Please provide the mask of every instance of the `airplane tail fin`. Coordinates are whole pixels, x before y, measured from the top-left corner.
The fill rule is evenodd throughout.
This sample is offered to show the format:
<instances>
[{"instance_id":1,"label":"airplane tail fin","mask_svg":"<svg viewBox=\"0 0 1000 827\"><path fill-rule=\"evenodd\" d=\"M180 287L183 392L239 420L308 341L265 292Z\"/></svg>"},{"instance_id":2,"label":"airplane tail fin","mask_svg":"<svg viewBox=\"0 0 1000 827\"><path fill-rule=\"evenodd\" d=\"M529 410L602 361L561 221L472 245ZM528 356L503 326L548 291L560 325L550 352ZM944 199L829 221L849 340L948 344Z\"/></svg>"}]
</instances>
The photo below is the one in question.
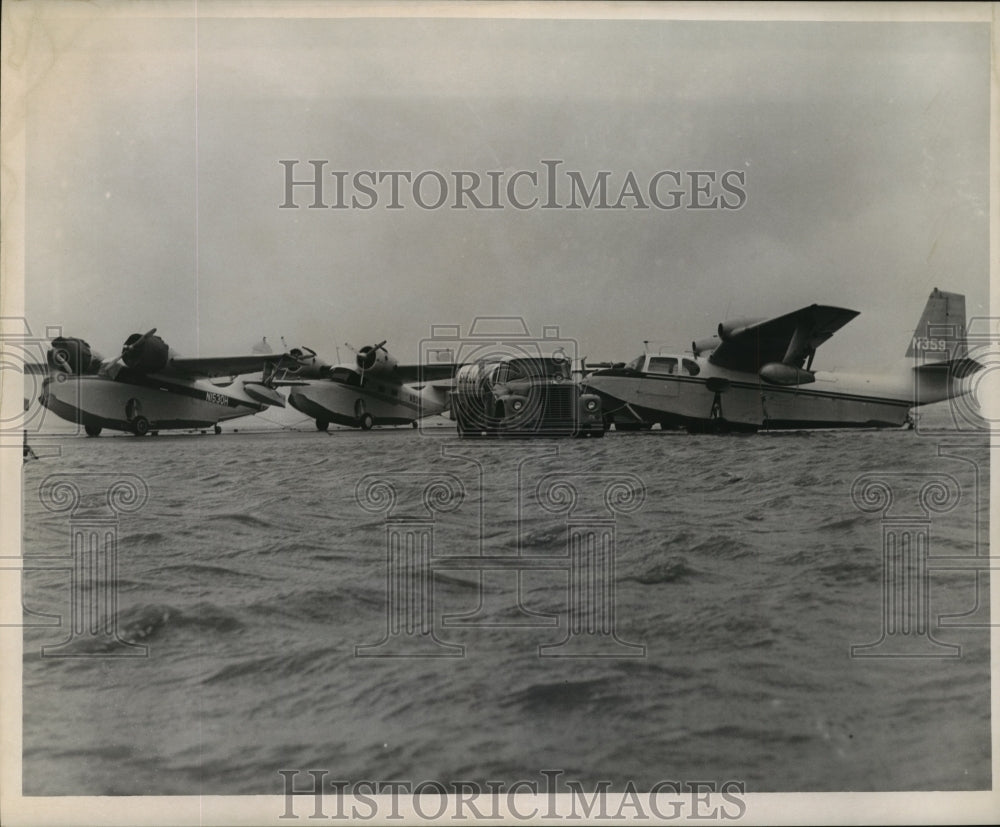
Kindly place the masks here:
<instances>
[{"instance_id":1,"label":"airplane tail fin","mask_svg":"<svg viewBox=\"0 0 1000 827\"><path fill-rule=\"evenodd\" d=\"M961 396L971 391L970 377L983 368L982 364L969 356L966 332L965 298L962 294L944 292L935 288L929 298L905 355L912 359L915 383L915 405L921 405Z\"/></svg>"},{"instance_id":2,"label":"airplane tail fin","mask_svg":"<svg viewBox=\"0 0 1000 827\"><path fill-rule=\"evenodd\" d=\"M962 360L967 356L965 298L963 294L944 292L935 288L930 295L908 346L905 356L911 358L923 357L922 362L954 362Z\"/></svg>"}]
</instances>

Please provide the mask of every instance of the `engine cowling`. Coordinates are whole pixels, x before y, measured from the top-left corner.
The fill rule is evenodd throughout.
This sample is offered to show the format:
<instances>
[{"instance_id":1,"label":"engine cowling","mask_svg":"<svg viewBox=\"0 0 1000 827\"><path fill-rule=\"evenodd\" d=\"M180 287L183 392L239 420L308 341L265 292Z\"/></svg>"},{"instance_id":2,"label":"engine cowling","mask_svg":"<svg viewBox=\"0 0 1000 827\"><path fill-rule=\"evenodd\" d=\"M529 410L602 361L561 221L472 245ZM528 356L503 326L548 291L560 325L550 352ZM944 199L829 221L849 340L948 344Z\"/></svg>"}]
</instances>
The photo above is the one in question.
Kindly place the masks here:
<instances>
[{"instance_id":1,"label":"engine cowling","mask_svg":"<svg viewBox=\"0 0 1000 827\"><path fill-rule=\"evenodd\" d=\"M52 344L46 355L47 364L54 370L75 375L85 375L96 374L100 368L102 359L90 346L87 342L79 338L57 337L52 340Z\"/></svg>"},{"instance_id":2,"label":"engine cowling","mask_svg":"<svg viewBox=\"0 0 1000 827\"><path fill-rule=\"evenodd\" d=\"M357 352L356 363L359 369L366 373L387 373L393 371L397 365L397 360L384 349L385 341L378 344L364 346Z\"/></svg>"},{"instance_id":3,"label":"engine cowling","mask_svg":"<svg viewBox=\"0 0 1000 827\"><path fill-rule=\"evenodd\" d=\"M692 353L696 356L702 355L700 354L713 351L720 345L720 339L717 335L713 337L692 341Z\"/></svg>"},{"instance_id":4,"label":"engine cowling","mask_svg":"<svg viewBox=\"0 0 1000 827\"><path fill-rule=\"evenodd\" d=\"M814 373L794 366L781 363L773 362L763 366L760 371L760 377L771 384L786 386L809 384L815 381Z\"/></svg>"},{"instance_id":5,"label":"engine cowling","mask_svg":"<svg viewBox=\"0 0 1000 827\"><path fill-rule=\"evenodd\" d=\"M719 338L723 341L728 341L746 332L748 329L764 320L763 319L751 318L744 318L723 322L718 325L717 333Z\"/></svg>"},{"instance_id":6,"label":"engine cowling","mask_svg":"<svg viewBox=\"0 0 1000 827\"><path fill-rule=\"evenodd\" d=\"M283 366L286 373L302 379L316 379L328 377L332 368L326 363L317 357L316 352L307 347L296 347L288 351L288 355L291 359L291 365L287 359L283 361Z\"/></svg>"},{"instance_id":7,"label":"engine cowling","mask_svg":"<svg viewBox=\"0 0 1000 827\"><path fill-rule=\"evenodd\" d=\"M164 369L169 362L172 355L169 346L151 331L145 334L134 333L127 338L123 346L121 357L125 366L133 370L143 373L153 373Z\"/></svg>"}]
</instances>

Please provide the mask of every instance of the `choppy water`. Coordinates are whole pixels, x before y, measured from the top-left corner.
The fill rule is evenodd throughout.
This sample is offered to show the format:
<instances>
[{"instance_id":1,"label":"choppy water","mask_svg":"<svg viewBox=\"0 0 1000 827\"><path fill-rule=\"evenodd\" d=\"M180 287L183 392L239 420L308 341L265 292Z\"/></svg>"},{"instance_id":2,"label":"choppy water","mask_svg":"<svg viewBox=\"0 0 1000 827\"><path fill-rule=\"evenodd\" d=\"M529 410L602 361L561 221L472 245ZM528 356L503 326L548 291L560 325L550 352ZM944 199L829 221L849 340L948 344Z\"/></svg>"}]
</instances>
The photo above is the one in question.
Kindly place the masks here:
<instances>
[{"instance_id":1,"label":"choppy water","mask_svg":"<svg viewBox=\"0 0 1000 827\"><path fill-rule=\"evenodd\" d=\"M931 634L962 649L959 658L850 658L850 645L874 642L882 633L882 515L860 511L851 500L851 485L863 472L908 472L896 488L896 515L920 513L912 486L943 472L959 484L962 498L950 512L931 515L931 555L972 556L986 536L988 501L985 441L961 449L973 462L938 455L941 442L909 432L825 432L720 438L666 433L612 434L600 441L471 443L398 429L364 434L351 431L61 439L61 454L24 465L25 609L67 616L70 574L33 567L70 559L70 531L100 513L108 481L133 473L148 485L149 500L118 521L119 571L115 625L122 640L148 646L148 657L122 657L85 634L74 639L69 652L106 657L41 657L39 648L66 640L68 628L28 627L23 658L24 794L281 794L280 769L324 768L339 779L538 780L540 771L557 769L589 786L602 779L647 789L661 779L740 779L754 791L982 789L990 785L989 642L985 628L936 628L938 614L968 612L976 603L974 573L930 572ZM387 630L386 514L361 509L355 487L368 474L397 481L396 516L412 521L423 512L407 472L452 473L465 490L460 508L434 516L434 556L514 553L554 560L556 568L525 570L521 575L523 612L516 608L515 572L441 569L432 576L434 632L441 644L465 647L461 658L356 657L355 646L381 642ZM626 474L625 498L645 489L640 509L616 514L616 633L621 642L646 646L644 657L541 658L538 647L561 642L568 632L567 513L540 508L536 484L548 474L568 479L579 489L574 520L595 526L609 474ZM44 479L71 473L85 495L76 514L50 512L38 500ZM474 613L484 624L445 625L443 617ZM559 626L522 624L536 612Z\"/></svg>"}]
</instances>

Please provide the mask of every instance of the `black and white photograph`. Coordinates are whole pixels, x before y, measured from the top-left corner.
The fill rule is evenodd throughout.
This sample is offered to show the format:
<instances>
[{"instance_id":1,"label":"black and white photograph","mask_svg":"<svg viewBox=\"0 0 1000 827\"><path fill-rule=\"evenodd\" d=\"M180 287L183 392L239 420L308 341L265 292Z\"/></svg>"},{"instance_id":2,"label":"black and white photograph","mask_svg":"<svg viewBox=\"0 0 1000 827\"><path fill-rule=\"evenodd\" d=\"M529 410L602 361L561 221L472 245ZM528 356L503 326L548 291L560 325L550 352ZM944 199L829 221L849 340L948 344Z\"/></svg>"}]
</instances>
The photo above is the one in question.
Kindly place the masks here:
<instances>
[{"instance_id":1,"label":"black and white photograph","mask_svg":"<svg viewBox=\"0 0 1000 827\"><path fill-rule=\"evenodd\" d=\"M580 823L997 823L992 668L991 454L1000 420L1000 307L991 288L996 249L996 4L596 3L26 0L2 4L0 261L0 659L0 822L12 825Z\"/></svg>"}]
</instances>

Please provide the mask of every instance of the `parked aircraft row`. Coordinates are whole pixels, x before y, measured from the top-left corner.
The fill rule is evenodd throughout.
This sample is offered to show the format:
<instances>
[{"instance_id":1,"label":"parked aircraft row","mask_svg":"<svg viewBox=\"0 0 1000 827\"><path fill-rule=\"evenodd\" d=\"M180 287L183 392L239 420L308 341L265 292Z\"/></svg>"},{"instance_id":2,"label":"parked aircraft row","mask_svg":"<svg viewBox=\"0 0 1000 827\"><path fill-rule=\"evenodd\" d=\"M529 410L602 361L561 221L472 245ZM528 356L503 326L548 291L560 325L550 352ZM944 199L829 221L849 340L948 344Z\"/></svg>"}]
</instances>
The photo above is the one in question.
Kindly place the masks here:
<instances>
[{"instance_id":1,"label":"parked aircraft row","mask_svg":"<svg viewBox=\"0 0 1000 827\"><path fill-rule=\"evenodd\" d=\"M61 418L82 425L88 436L99 436L104 428L143 435L169 429L214 428L218 434L220 422L261 412L271 406L285 407L286 400L277 388L288 387L288 404L314 419L319 430L326 430L331 422L368 429L377 424L408 424L420 417L442 412L446 408L449 382L454 365L401 366L387 353L384 342L359 349L353 364L327 365L311 348L292 348L280 354L258 352L243 356L187 358L178 356L153 329L143 334L133 334L126 339L120 355L105 360L82 339L63 337L53 339L44 365L34 371L47 373L39 397L41 404Z\"/></svg>"},{"instance_id":2,"label":"parked aircraft row","mask_svg":"<svg viewBox=\"0 0 1000 827\"><path fill-rule=\"evenodd\" d=\"M933 290L904 354L891 366L865 374L813 370L817 348L858 315L857 311L815 304L775 318L722 322L711 338L692 341L690 350L673 354L645 353L632 361L584 371L578 382L601 399L605 420L620 429L659 425L697 430L756 430L762 428L881 427L905 425L911 408L968 393L968 377L982 366L967 356L964 295ZM82 425L89 436L98 436L104 428L142 435L161 430L218 427L220 422L287 404L278 388L287 388L287 403L313 420L320 431L333 423L370 430L375 425L415 424L419 418L447 411L459 364L400 364L387 352L384 341L358 349L352 362L329 366L310 348L292 348L278 354L257 351L245 356L186 358L177 355L153 330L127 337L119 356L103 360L83 339L56 337L47 353L40 402L59 417Z\"/></svg>"}]
</instances>

